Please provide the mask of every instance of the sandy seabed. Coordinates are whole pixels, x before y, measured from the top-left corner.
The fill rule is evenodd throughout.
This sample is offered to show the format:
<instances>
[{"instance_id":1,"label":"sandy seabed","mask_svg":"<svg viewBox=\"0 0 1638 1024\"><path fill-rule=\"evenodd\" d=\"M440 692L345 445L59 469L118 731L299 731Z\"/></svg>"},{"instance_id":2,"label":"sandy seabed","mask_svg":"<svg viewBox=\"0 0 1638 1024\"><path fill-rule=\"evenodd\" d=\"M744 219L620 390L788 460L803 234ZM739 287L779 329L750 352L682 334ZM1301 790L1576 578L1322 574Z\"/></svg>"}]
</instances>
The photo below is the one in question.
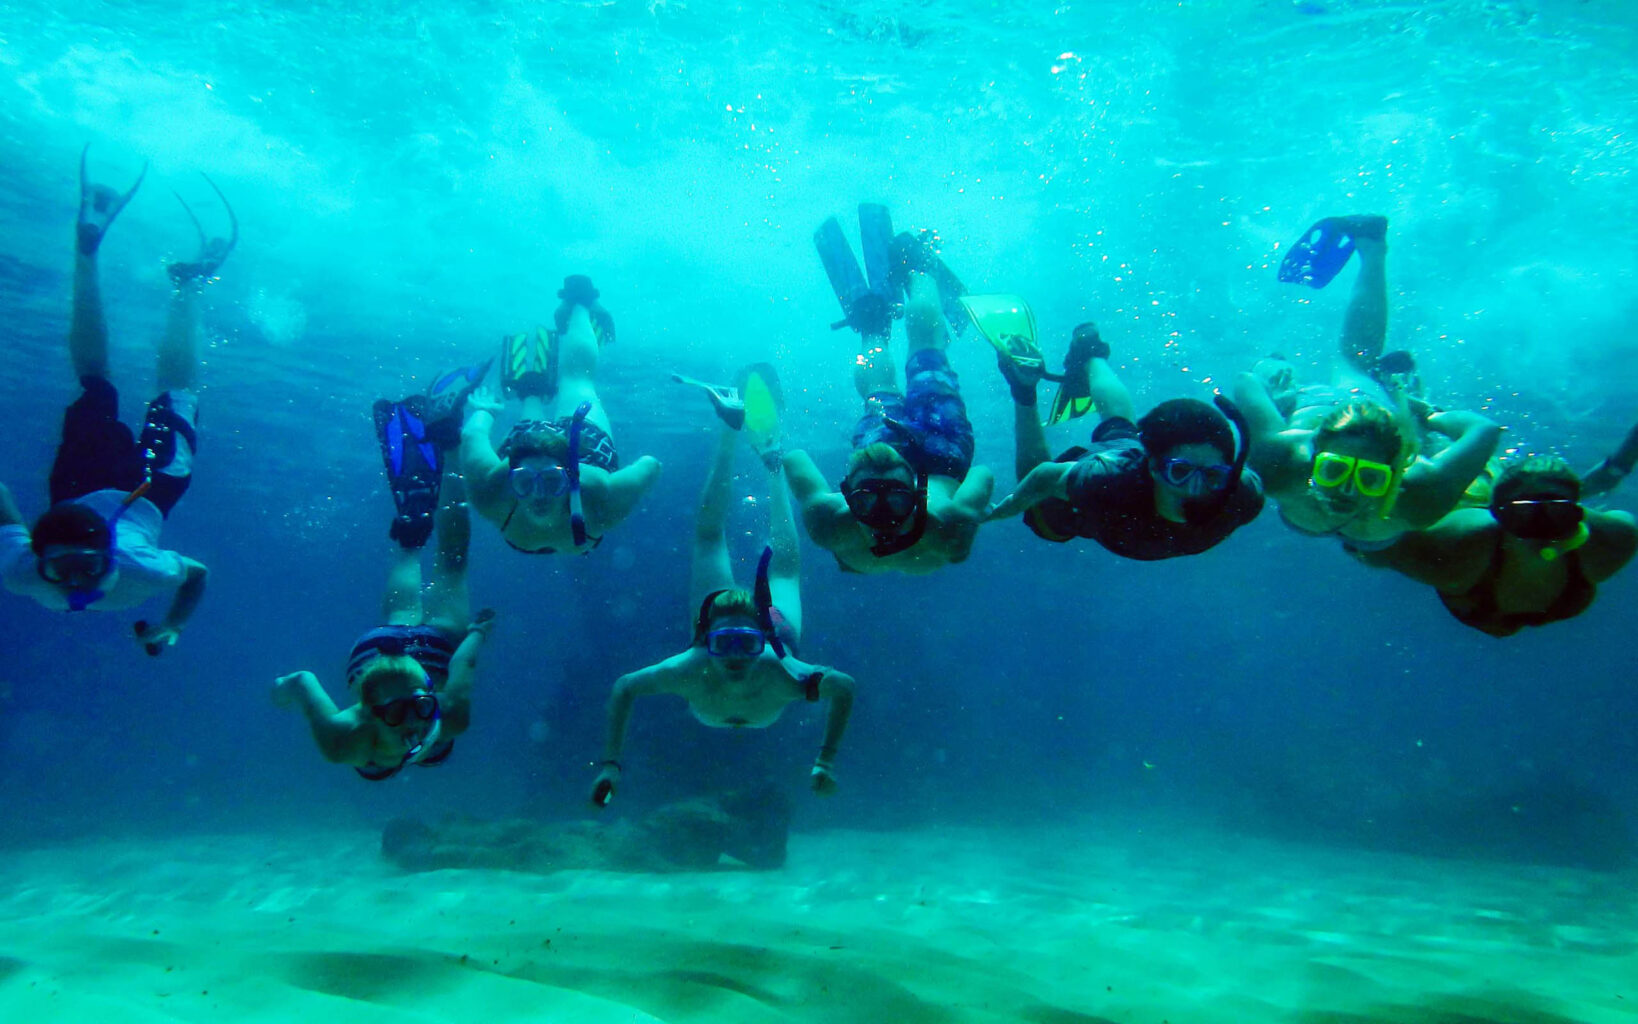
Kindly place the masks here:
<instances>
[{"instance_id":1,"label":"sandy seabed","mask_svg":"<svg viewBox=\"0 0 1638 1024\"><path fill-rule=\"evenodd\" d=\"M1037 830L795 834L782 871L636 875L575 871L541 877L489 870L401 874L381 860L374 833L199 836L165 841L86 843L10 853L0 864L0 1021L172 1021L437 1022L985 1022L1193 1024L1200 1022L1638 1022L1638 889L1632 876L1445 861L1276 844L1210 834Z\"/></svg>"}]
</instances>

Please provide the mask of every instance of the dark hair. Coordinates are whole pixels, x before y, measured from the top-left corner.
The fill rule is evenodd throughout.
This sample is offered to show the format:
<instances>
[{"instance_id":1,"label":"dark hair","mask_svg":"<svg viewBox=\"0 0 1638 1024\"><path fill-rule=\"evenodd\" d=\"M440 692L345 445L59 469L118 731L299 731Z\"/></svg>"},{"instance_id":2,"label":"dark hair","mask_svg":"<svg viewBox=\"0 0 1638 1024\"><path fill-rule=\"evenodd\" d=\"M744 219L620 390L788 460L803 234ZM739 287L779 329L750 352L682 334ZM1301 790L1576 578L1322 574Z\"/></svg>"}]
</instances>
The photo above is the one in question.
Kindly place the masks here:
<instances>
[{"instance_id":1,"label":"dark hair","mask_svg":"<svg viewBox=\"0 0 1638 1024\"><path fill-rule=\"evenodd\" d=\"M31 548L37 556L48 546L58 545L106 550L112 547L112 533L108 520L85 505L69 501L54 505L37 520L31 532Z\"/></svg>"},{"instance_id":2,"label":"dark hair","mask_svg":"<svg viewBox=\"0 0 1638 1024\"><path fill-rule=\"evenodd\" d=\"M1226 418L1205 402L1185 398L1165 401L1153 408L1138 421L1141 443L1148 454L1157 457L1184 444L1208 444L1218 449L1226 461L1233 461L1236 451L1234 435Z\"/></svg>"},{"instance_id":3,"label":"dark hair","mask_svg":"<svg viewBox=\"0 0 1638 1024\"><path fill-rule=\"evenodd\" d=\"M1581 480L1564 459L1548 456L1535 456L1507 466L1493 484L1491 502L1492 508L1528 495L1546 493L1581 500Z\"/></svg>"}]
</instances>

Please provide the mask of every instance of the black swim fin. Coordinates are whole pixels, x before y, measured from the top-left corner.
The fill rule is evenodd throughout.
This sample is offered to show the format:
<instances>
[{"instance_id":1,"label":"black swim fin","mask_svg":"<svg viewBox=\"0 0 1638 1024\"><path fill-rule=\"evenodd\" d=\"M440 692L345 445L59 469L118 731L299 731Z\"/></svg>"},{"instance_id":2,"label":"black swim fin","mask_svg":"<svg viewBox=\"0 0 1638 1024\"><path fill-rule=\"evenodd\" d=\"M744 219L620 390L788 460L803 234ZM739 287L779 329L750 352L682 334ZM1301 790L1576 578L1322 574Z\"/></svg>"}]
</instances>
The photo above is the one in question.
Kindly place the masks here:
<instances>
[{"instance_id":1,"label":"black swim fin","mask_svg":"<svg viewBox=\"0 0 1638 1024\"><path fill-rule=\"evenodd\" d=\"M1051 426L1078 418L1096 410L1096 404L1091 394L1090 363L1095 358L1107 360L1111 353L1108 343L1102 340L1095 325L1089 322L1075 327L1070 347L1065 357L1065 368L1059 382L1052 409L1044 424Z\"/></svg>"},{"instance_id":2,"label":"black swim fin","mask_svg":"<svg viewBox=\"0 0 1638 1024\"><path fill-rule=\"evenodd\" d=\"M614 322L611 315L599 304L600 293L587 275L568 275L564 281L564 286L556 293L562 302L554 314L555 327L559 335L566 331L569 318L575 305L586 309L590 317L599 346L613 344L616 338Z\"/></svg>"},{"instance_id":3,"label":"black swim fin","mask_svg":"<svg viewBox=\"0 0 1638 1024\"><path fill-rule=\"evenodd\" d=\"M391 492L397 512L388 534L403 547L412 550L424 547L433 530L435 513L438 507L444 459L439 445L428 436L425 414L427 398L416 394L397 403L379 399L373 406L373 417Z\"/></svg>"},{"instance_id":4,"label":"black swim fin","mask_svg":"<svg viewBox=\"0 0 1638 1024\"><path fill-rule=\"evenodd\" d=\"M814 243L834 292L843 311L845 318L830 325L833 330L850 327L869 339L884 343L890 334L891 321L895 314L895 305L887 293L872 290L836 218L826 219L814 233Z\"/></svg>"}]
</instances>

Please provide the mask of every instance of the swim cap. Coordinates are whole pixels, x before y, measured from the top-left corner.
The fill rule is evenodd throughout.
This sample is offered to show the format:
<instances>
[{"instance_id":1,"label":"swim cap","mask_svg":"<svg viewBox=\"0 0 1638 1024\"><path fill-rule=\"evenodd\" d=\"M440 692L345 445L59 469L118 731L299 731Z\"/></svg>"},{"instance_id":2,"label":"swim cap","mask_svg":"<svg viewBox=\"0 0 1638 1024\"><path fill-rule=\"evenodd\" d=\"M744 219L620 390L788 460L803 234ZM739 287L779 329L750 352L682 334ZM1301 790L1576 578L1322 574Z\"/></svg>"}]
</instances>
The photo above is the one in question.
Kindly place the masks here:
<instances>
[{"instance_id":1,"label":"swim cap","mask_svg":"<svg viewBox=\"0 0 1638 1024\"><path fill-rule=\"evenodd\" d=\"M82 504L70 501L55 504L37 520L31 532L31 548L37 556L47 547L56 545L86 548L106 551L112 547L112 533L108 522L98 513Z\"/></svg>"},{"instance_id":2,"label":"swim cap","mask_svg":"<svg viewBox=\"0 0 1638 1024\"><path fill-rule=\"evenodd\" d=\"M1193 399L1172 399L1157 405L1138 421L1142 446L1150 455L1160 456L1184 444L1208 444L1218 449L1226 462L1234 461L1236 451L1235 440L1228 421L1209 404Z\"/></svg>"}]
</instances>

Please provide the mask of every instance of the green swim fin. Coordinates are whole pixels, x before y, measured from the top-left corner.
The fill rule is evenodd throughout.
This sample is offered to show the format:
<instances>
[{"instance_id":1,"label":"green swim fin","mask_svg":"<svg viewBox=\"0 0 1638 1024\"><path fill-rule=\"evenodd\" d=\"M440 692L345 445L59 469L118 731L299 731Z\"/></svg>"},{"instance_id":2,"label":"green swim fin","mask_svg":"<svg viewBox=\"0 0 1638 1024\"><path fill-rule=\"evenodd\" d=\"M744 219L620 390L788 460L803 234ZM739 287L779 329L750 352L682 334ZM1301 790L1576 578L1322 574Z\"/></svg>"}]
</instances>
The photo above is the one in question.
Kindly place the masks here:
<instances>
[{"instance_id":1,"label":"green swim fin","mask_svg":"<svg viewBox=\"0 0 1638 1024\"><path fill-rule=\"evenodd\" d=\"M1045 361L1036 339L1036 326L1032 311L1024 300L1014 295L964 295L958 301L979 331L1003 358L1011 362L1020 377L1039 379L1045 374Z\"/></svg>"},{"instance_id":2,"label":"green swim fin","mask_svg":"<svg viewBox=\"0 0 1638 1024\"><path fill-rule=\"evenodd\" d=\"M557 389L557 356L556 333L542 326L522 333L504 337L501 360L503 392L509 397L539 397L549 399L555 396Z\"/></svg>"},{"instance_id":3,"label":"green swim fin","mask_svg":"<svg viewBox=\"0 0 1638 1024\"><path fill-rule=\"evenodd\" d=\"M782 391L775 368L767 363L757 363L744 368L738 376L737 384L744 411L744 430L753 448L766 460L773 454L776 458L780 450L780 420L784 405Z\"/></svg>"},{"instance_id":4,"label":"green swim fin","mask_svg":"<svg viewBox=\"0 0 1638 1024\"><path fill-rule=\"evenodd\" d=\"M1093 358L1109 359L1111 349L1101 338L1095 325L1089 322L1078 325L1075 329L1070 347L1065 357L1065 371L1059 379L1059 385L1050 414L1045 422L1048 426L1073 420L1096 410L1096 403L1091 394L1090 363Z\"/></svg>"}]
</instances>

